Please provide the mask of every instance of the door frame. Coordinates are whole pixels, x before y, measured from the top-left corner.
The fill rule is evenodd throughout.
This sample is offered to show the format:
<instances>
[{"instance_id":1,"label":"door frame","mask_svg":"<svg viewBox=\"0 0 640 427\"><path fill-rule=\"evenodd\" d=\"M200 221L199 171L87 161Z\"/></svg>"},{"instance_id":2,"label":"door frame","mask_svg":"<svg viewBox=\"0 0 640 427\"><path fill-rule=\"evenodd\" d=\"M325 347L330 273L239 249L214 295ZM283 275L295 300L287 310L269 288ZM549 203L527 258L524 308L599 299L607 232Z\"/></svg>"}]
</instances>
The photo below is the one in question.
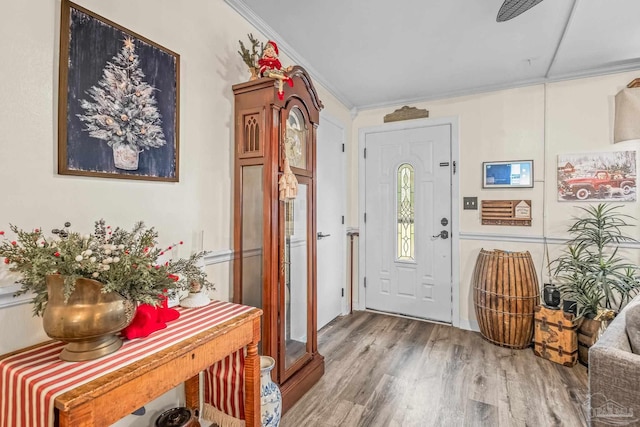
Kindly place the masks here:
<instances>
[{"instance_id":1,"label":"door frame","mask_svg":"<svg viewBox=\"0 0 640 427\"><path fill-rule=\"evenodd\" d=\"M347 306L347 294L348 288L347 275L346 250L347 238L346 233L347 203L348 199L347 194L347 185L348 181L347 164L346 160L348 149L348 145L346 139L346 127L344 123L329 113L322 111L320 113L320 123L326 121L340 129L342 142L344 149L343 153L340 157L340 162L339 166L342 171L342 175L344 179L344 184L341 196L342 201L343 213L345 220L342 225L340 237L340 253L343 261L341 275L343 279L342 284L345 290L344 294L341 298L341 307L340 314L345 315L349 314ZM319 144L318 139L315 144ZM316 173L318 166L316 163ZM316 204L317 202L317 193L316 195Z\"/></svg>"},{"instance_id":2,"label":"door frame","mask_svg":"<svg viewBox=\"0 0 640 427\"><path fill-rule=\"evenodd\" d=\"M460 328L460 289L459 212L460 163L459 158L459 119L456 115L451 117L418 119L408 121L394 122L376 126L364 127L359 129L358 144L358 218L359 227L358 270L358 310L366 310L364 279L366 246L366 226L364 219L366 181L364 151L366 136L371 133L376 133L445 125L449 125L451 129L451 162L456 162L456 171L451 177L451 256L452 326Z\"/></svg>"}]
</instances>

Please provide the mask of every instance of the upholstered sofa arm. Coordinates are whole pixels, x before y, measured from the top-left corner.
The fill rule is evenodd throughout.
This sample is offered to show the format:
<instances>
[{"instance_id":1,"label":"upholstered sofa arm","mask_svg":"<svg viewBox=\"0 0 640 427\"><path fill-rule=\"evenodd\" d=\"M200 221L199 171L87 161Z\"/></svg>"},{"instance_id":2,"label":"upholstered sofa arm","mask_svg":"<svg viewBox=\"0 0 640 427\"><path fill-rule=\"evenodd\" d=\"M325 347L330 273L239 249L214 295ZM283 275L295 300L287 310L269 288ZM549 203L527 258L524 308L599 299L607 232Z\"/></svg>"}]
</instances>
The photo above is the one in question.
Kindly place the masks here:
<instances>
[{"instance_id":1,"label":"upholstered sofa arm","mask_svg":"<svg viewBox=\"0 0 640 427\"><path fill-rule=\"evenodd\" d=\"M629 422L623 425L639 425L640 421L640 355L632 353L626 330L625 309L614 319L594 346L589 350L589 384L591 425L595 427L602 426L611 426L613 421ZM640 299L636 298L627 307L640 303Z\"/></svg>"}]
</instances>

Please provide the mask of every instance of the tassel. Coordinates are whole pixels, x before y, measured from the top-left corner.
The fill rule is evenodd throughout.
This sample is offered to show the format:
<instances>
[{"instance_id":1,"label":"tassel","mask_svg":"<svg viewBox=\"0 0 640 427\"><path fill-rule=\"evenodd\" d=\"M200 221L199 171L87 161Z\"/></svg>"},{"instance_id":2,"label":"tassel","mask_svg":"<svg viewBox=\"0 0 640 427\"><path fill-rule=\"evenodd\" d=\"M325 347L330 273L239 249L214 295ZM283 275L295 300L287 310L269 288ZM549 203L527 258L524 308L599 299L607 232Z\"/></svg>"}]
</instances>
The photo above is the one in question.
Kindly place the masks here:
<instances>
[{"instance_id":1,"label":"tassel","mask_svg":"<svg viewBox=\"0 0 640 427\"><path fill-rule=\"evenodd\" d=\"M293 199L295 199L297 195L297 187L298 183L296 178L290 168L288 159L285 156L284 162L283 173L279 180L279 199L283 201Z\"/></svg>"}]
</instances>

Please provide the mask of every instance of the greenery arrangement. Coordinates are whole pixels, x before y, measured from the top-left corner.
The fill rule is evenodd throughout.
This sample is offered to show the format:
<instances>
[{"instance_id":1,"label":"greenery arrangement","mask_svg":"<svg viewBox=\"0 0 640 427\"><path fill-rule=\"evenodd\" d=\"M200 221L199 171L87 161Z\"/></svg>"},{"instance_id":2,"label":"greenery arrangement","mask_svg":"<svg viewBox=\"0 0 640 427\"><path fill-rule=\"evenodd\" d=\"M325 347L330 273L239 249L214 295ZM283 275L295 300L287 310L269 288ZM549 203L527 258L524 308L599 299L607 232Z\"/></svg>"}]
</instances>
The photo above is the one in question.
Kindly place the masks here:
<instances>
[{"instance_id":1,"label":"greenery arrangement","mask_svg":"<svg viewBox=\"0 0 640 427\"><path fill-rule=\"evenodd\" d=\"M255 72L259 69L258 61L262 56L264 52L265 48L265 44L260 42L250 33L247 35L251 45L251 49L250 51L240 39L239 41L240 49L238 53L246 64L250 71ZM260 47L259 51L258 49L259 45Z\"/></svg>"},{"instance_id":2,"label":"greenery arrangement","mask_svg":"<svg viewBox=\"0 0 640 427\"><path fill-rule=\"evenodd\" d=\"M157 243L158 233L153 228L147 228L143 222L136 223L130 232L119 227L113 229L101 219L95 222L94 234L85 234L69 231L70 223L65 223L65 228L52 230L53 237L45 237L41 229L26 232L11 224L11 231L17 235L15 240L4 239L0 244L0 257L4 257L4 263L9 265L11 270L19 273L22 277L17 281L23 285L17 295L34 292L33 313L38 316L42 315L47 303L47 290L45 279L47 275L56 274L64 275L64 295L67 300L72 293L77 278L95 279L103 284L103 292L116 292L126 299L138 303L158 305L163 296L174 295L180 290L188 289L192 282L196 282L206 289L214 289L214 284L208 281L205 272L196 265L206 252L193 253L188 259L170 260L159 264L160 258L183 242L160 249ZM4 231L0 231L0 235L5 235Z\"/></svg>"},{"instance_id":3,"label":"greenery arrangement","mask_svg":"<svg viewBox=\"0 0 640 427\"><path fill-rule=\"evenodd\" d=\"M636 241L623 230L634 225L627 221L634 218L618 211L621 205L613 206L604 202L594 206L580 207L584 214L583 218L577 218L568 231L573 237L559 258L552 262L559 289L564 299L577 302L578 315L596 319L603 318L612 312L616 313L640 291L640 267L629 262L619 254L619 243Z\"/></svg>"}]
</instances>

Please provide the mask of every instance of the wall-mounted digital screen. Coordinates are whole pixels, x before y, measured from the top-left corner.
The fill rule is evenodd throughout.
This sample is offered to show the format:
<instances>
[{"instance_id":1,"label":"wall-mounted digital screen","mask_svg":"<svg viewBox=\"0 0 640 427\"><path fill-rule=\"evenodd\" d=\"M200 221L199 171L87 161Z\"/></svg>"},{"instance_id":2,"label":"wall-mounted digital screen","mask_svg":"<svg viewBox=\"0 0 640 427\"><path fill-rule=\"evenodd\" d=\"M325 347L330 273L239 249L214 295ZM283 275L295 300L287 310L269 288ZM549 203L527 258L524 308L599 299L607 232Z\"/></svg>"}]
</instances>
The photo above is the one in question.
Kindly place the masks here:
<instances>
[{"instance_id":1,"label":"wall-mounted digital screen","mask_svg":"<svg viewBox=\"0 0 640 427\"><path fill-rule=\"evenodd\" d=\"M533 187L533 160L527 160L524 161L483 162L483 188L504 188Z\"/></svg>"}]
</instances>

